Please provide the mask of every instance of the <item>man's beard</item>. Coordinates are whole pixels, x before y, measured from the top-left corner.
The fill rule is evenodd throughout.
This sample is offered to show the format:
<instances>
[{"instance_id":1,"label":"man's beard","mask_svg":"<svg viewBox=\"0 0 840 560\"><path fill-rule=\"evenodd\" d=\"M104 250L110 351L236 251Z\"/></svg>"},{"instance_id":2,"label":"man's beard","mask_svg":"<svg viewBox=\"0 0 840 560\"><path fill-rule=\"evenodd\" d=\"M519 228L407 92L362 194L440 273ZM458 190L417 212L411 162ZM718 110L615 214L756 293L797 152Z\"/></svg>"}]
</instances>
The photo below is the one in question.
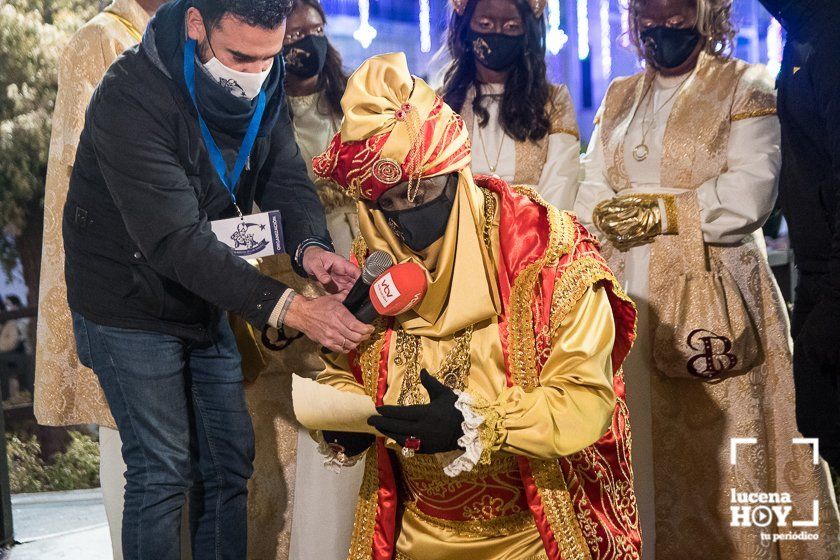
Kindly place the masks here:
<instances>
[{"instance_id":1,"label":"man's beard","mask_svg":"<svg viewBox=\"0 0 840 560\"><path fill-rule=\"evenodd\" d=\"M200 61L203 64L209 61L214 55L212 51L206 38L204 40L197 44L197 53Z\"/></svg>"}]
</instances>

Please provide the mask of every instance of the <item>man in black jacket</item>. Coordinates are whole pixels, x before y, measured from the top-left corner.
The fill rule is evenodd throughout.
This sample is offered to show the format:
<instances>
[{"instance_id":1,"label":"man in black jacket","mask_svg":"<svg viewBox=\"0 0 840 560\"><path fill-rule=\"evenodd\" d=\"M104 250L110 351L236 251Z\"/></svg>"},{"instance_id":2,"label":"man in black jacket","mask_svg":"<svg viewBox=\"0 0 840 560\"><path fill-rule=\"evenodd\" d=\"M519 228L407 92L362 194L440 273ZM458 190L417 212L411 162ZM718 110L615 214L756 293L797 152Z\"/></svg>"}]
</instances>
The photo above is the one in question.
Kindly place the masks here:
<instances>
[{"instance_id":1,"label":"man in black jacket","mask_svg":"<svg viewBox=\"0 0 840 560\"><path fill-rule=\"evenodd\" d=\"M123 535L125 559L173 560L179 556L179 523L185 494L190 491L194 557L202 559L245 559L247 482L252 472L254 436L244 398L239 355L223 310L236 312L257 327L287 325L336 351L349 351L370 335L372 328L357 321L341 304L341 293L308 300L271 278L262 275L214 236L209 222L250 212L255 201L262 211L280 210L287 249L300 273L309 273L337 293L350 288L359 269L332 253L323 212L296 145L283 90L282 43L291 0L178 0L162 7L149 25L140 46L128 51L111 66L90 102L71 177L63 224L68 294L80 360L97 373L120 432L127 469Z\"/></svg>"},{"instance_id":2,"label":"man in black jacket","mask_svg":"<svg viewBox=\"0 0 840 560\"><path fill-rule=\"evenodd\" d=\"M792 321L792 333L795 339L794 368L798 428L805 436L819 438L820 454L836 469L840 469L840 208L840 54L840 7L835 0L760 0L788 33L778 84L778 109L782 134L782 166L780 182L780 203L789 225L791 240L799 275Z\"/></svg>"}]
</instances>

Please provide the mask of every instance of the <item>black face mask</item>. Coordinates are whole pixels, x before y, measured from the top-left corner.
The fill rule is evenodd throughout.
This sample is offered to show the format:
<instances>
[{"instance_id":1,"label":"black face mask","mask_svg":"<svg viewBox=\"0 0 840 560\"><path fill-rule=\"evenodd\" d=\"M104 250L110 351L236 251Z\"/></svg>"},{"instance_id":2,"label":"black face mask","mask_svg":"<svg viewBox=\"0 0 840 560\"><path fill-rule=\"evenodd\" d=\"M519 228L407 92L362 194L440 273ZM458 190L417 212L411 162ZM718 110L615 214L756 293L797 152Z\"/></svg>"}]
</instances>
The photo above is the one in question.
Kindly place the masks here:
<instances>
[{"instance_id":1,"label":"black face mask","mask_svg":"<svg viewBox=\"0 0 840 560\"><path fill-rule=\"evenodd\" d=\"M701 36L697 28L671 28L663 26L657 26L645 30L640 34L646 52L658 67L668 69L678 67L685 62L694 50L700 40Z\"/></svg>"},{"instance_id":2,"label":"black face mask","mask_svg":"<svg viewBox=\"0 0 840 560\"><path fill-rule=\"evenodd\" d=\"M299 78L307 79L320 74L324 67L328 48L327 36L319 35L308 35L294 43L284 46L283 53L287 70Z\"/></svg>"},{"instance_id":3,"label":"black face mask","mask_svg":"<svg viewBox=\"0 0 840 560\"><path fill-rule=\"evenodd\" d=\"M478 61L491 70L500 71L505 70L520 59L524 51L525 35L512 36L496 33L479 33L469 28L467 35L467 40L470 48Z\"/></svg>"},{"instance_id":4,"label":"black face mask","mask_svg":"<svg viewBox=\"0 0 840 560\"><path fill-rule=\"evenodd\" d=\"M458 174L451 174L442 193L434 199L410 209L397 211L389 210L381 210L395 234L407 246L416 253L422 251L427 248L444 235L454 202L454 195Z\"/></svg>"}]
</instances>

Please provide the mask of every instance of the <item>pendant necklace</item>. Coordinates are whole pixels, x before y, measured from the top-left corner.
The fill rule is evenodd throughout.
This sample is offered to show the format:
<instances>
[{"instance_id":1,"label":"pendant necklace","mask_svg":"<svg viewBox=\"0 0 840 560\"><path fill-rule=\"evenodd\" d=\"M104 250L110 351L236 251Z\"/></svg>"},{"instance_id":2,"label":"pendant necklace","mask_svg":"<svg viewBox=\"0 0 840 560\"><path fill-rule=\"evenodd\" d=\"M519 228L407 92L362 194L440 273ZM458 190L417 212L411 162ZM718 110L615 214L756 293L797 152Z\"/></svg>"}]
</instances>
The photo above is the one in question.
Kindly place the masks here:
<instances>
[{"instance_id":1,"label":"pendant necklace","mask_svg":"<svg viewBox=\"0 0 840 560\"><path fill-rule=\"evenodd\" d=\"M491 175L495 178L501 178L497 173L497 169L500 162L501 153L505 138L504 131L501 139L495 161L495 163L491 163L486 150L486 146L481 126L479 124L478 130L479 140L480 138L483 153L489 167Z\"/></svg>"},{"instance_id":2,"label":"pendant necklace","mask_svg":"<svg viewBox=\"0 0 840 560\"><path fill-rule=\"evenodd\" d=\"M645 112L641 121L642 136L640 142L633 148L632 153L634 159L638 162L646 160L650 152L649 148L646 143L647 136L653 127L656 115L673 100L691 75L690 74L675 88L675 90L660 107L652 112L650 120L646 125L646 121L649 109L653 106L654 100L654 95L650 95L648 100L648 95L651 91L653 84L653 79L648 86L639 105L634 112L631 122L635 117L641 103L645 103ZM647 103L644 102L647 98Z\"/></svg>"}]
</instances>

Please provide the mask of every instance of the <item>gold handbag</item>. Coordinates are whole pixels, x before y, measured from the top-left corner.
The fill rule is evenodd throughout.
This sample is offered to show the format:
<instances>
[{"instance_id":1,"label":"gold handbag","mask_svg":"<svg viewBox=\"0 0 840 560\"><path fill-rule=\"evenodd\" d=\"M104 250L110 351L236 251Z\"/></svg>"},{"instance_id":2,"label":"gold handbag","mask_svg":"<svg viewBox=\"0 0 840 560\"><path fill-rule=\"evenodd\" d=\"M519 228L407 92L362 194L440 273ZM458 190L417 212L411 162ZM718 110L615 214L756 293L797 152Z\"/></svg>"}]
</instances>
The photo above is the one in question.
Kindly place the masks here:
<instances>
[{"instance_id":1,"label":"gold handbag","mask_svg":"<svg viewBox=\"0 0 840 560\"><path fill-rule=\"evenodd\" d=\"M762 361L759 338L737 283L727 269L709 257L702 237L699 206L695 194L678 196L677 202L680 234L670 239L677 245L678 261L682 261L682 271L669 285L661 301L651 303L656 307L653 314L653 358L657 369L667 377L695 379L712 382L746 373Z\"/></svg>"}]
</instances>

